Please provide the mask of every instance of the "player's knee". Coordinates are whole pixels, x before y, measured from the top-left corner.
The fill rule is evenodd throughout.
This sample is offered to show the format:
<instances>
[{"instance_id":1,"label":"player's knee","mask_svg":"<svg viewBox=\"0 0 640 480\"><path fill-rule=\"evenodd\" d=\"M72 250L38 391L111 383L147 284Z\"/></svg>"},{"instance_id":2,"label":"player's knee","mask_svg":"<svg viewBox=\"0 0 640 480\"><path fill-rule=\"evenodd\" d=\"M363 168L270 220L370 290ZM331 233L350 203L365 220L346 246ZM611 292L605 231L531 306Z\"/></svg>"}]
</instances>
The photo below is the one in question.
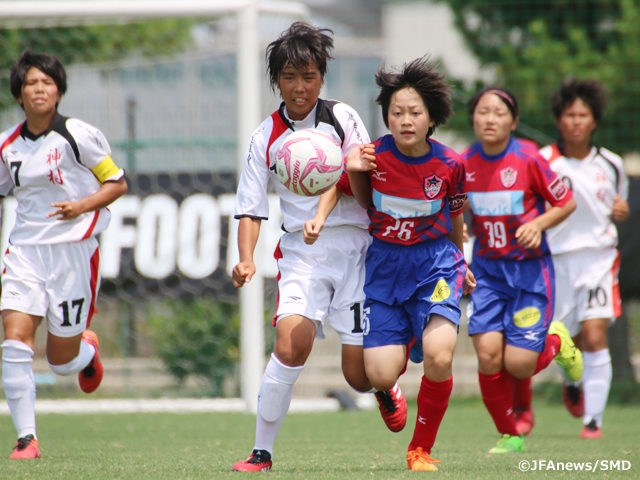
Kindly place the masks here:
<instances>
[{"instance_id":1,"label":"player's knee","mask_svg":"<svg viewBox=\"0 0 640 480\"><path fill-rule=\"evenodd\" d=\"M478 351L477 354L478 359L478 363L480 371L487 374L492 373L499 372L502 368L502 356L499 352L482 351Z\"/></svg>"},{"instance_id":2,"label":"player's knee","mask_svg":"<svg viewBox=\"0 0 640 480\"><path fill-rule=\"evenodd\" d=\"M583 331L582 342L582 346L584 351L591 352L599 351L608 347L606 335L602 335L598 333L591 332L586 334Z\"/></svg>"},{"instance_id":3,"label":"player's knee","mask_svg":"<svg viewBox=\"0 0 640 480\"><path fill-rule=\"evenodd\" d=\"M521 379L530 378L534 374L536 366L535 362L533 363L525 361L517 361L511 360L506 362L505 363L505 367L508 372L517 379Z\"/></svg>"},{"instance_id":4,"label":"player's knee","mask_svg":"<svg viewBox=\"0 0 640 480\"><path fill-rule=\"evenodd\" d=\"M371 383L367 377L364 371L358 372L343 370L344 377L348 384L355 390L362 393L365 393L370 391L372 387Z\"/></svg>"}]
</instances>

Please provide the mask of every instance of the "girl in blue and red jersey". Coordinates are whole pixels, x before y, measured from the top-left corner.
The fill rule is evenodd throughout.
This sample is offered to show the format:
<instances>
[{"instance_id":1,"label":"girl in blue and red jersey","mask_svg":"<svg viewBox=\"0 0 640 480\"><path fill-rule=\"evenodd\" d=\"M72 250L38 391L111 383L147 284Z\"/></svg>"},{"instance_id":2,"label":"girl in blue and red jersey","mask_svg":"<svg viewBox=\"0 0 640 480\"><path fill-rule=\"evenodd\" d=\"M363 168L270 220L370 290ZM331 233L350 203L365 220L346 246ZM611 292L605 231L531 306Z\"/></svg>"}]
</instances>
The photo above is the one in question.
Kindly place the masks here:
<instances>
[{"instance_id":1,"label":"girl in blue and red jersey","mask_svg":"<svg viewBox=\"0 0 640 480\"><path fill-rule=\"evenodd\" d=\"M468 329L478 356L480 388L483 400L502 438L489 453L524 452L524 440L516 428L511 381L530 377L547 366L554 358L569 377L581 377L582 358L565 327L560 322L551 322L554 309L554 270L544 231L566 219L577 206L572 193L549 167L545 159L531 145L510 137L518 122L518 105L515 97L505 89L487 88L477 93L468 103L470 120L478 141L462 154L466 170L468 202L473 214L472 229L476 238L472 262L478 285L470 299Z\"/></svg>"},{"instance_id":2,"label":"girl in blue and red jersey","mask_svg":"<svg viewBox=\"0 0 640 480\"><path fill-rule=\"evenodd\" d=\"M355 147L348 156L347 169L352 192L360 204L367 209L371 223L369 230L374 239L366 256L364 361L368 378L376 389L393 387L405 364L408 346L414 337L422 340L424 356L424 374L418 396L418 413L413 438L408 448L407 461L410 470L435 471L439 462L430 456L438 429L447 407L452 388L452 361L460 318L460 297L475 287L473 276L467 269L462 251L463 222L462 209L465 199L465 170L460 158L454 151L430 138L437 126L444 124L452 112L450 90L443 76L422 58L406 64L397 72L378 71L374 80L381 89L377 101L382 107L383 120L392 134L381 137L372 144Z\"/></svg>"}]
</instances>

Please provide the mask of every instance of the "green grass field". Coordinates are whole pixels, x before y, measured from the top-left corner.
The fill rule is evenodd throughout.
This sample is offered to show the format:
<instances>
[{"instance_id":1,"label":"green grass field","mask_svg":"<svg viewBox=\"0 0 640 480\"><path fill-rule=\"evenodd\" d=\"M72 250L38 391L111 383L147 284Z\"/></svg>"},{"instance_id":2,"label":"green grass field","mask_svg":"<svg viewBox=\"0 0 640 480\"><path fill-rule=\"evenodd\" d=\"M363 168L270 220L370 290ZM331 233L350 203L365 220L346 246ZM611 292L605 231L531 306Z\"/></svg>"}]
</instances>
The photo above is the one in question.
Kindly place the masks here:
<instances>
[{"instance_id":1,"label":"green grass field","mask_svg":"<svg viewBox=\"0 0 640 480\"><path fill-rule=\"evenodd\" d=\"M238 414L197 414L39 415L38 420L39 435L43 456L40 460L19 462L6 460L14 443L14 432L10 417L0 416L0 428L2 432L0 479L203 479L236 478L256 475L276 479L391 479L414 478L418 475L431 475L459 479L556 478L640 478L640 407L609 406L605 416L604 438L600 441L579 440L580 421L569 416L561 405L536 404L537 424L532 435L526 442L527 453L508 456L489 456L485 453L499 439L488 415L479 401L453 399L443 422L432 456L443 461L439 473L412 473L407 471L404 457L415 419L415 404L410 406L408 426L402 433L394 434L387 431L377 411L306 414L291 415L286 419L277 442L273 470L268 473L251 474L231 473L231 467L234 462L247 456L253 444L254 416ZM566 471L519 472L518 461L539 459L557 462L594 462L598 460L626 460L632 463L629 471L570 472Z\"/></svg>"}]
</instances>

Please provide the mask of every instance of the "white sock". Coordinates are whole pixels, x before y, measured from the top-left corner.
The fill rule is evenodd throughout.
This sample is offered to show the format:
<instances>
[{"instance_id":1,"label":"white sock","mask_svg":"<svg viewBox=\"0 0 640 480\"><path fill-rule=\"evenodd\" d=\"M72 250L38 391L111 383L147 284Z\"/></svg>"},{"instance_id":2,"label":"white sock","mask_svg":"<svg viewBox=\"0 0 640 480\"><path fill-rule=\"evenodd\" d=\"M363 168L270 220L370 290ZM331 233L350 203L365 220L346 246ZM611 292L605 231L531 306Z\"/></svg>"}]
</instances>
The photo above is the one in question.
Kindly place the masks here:
<instances>
[{"instance_id":1,"label":"white sock","mask_svg":"<svg viewBox=\"0 0 640 480\"><path fill-rule=\"evenodd\" d=\"M36 430L35 407L36 388L32 367L34 351L24 343L14 340L5 340L0 347L2 347L2 383L15 428L19 439L31 433L37 439Z\"/></svg>"},{"instance_id":2,"label":"white sock","mask_svg":"<svg viewBox=\"0 0 640 480\"><path fill-rule=\"evenodd\" d=\"M65 364L61 365L53 365L49 362L49 366L53 372L59 375L70 375L81 371L91 362L95 354L95 348L91 345L81 340L80 345L80 349L77 357Z\"/></svg>"},{"instance_id":3,"label":"white sock","mask_svg":"<svg viewBox=\"0 0 640 480\"><path fill-rule=\"evenodd\" d=\"M583 424L586 425L590 423L592 419L595 419L597 426L601 427L604 410L606 405L611 384L612 374L612 368L611 359L608 348L595 352L583 352L584 365L583 380L583 386L585 405L585 414L583 418Z\"/></svg>"},{"instance_id":4,"label":"white sock","mask_svg":"<svg viewBox=\"0 0 640 480\"><path fill-rule=\"evenodd\" d=\"M256 439L254 449L266 450L273 455L273 446L280 427L288 411L292 397L293 385L302 371L304 367L291 367L283 365L272 353L261 382L258 400L258 407L256 427Z\"/></svg>"}]
</instances>

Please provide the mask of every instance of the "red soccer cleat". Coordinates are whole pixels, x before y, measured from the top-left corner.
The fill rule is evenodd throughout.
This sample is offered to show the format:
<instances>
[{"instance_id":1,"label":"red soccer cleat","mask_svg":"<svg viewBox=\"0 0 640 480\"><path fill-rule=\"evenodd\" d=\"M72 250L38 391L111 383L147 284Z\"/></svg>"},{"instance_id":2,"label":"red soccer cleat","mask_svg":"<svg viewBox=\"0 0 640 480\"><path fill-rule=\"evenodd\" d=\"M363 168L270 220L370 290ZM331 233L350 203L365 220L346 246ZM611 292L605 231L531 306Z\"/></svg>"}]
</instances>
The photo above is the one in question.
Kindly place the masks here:
<instances>
[{"instance_id":1,"label":"red soccer cleat","mask_svg":"<svg viewBox=\"0 0 640 480\"><path fill-rule=\"evenodd\" d=\"M405 426L407 419L407 402L397 383L391 390L379 391L375 393L376 398L379 404L379 408L383 419L390 431L395 432L400 432Z\"/></svg>"},{"instance_id":2,"label":"red soccer cleat","mask_svg":"<svg viewBox=\"0 0 640 480\"><path fill-rule=\"evenodd\" d=\"M602 439L602 432L601 428L597 426L595 419L592 419L589 424L583 426L583 429L580 438L585 439Z\"/></svg>"},{"instance_id":3,"label":"red soccer cleat","mask_svg":"<svg viewBox=\"0 0 640 480\"><path fill-rule=\"evenodd\" d=\"M534 428L535 424L535 420L533 410L530 408L526 410L516 409L514 411L514 416L516 427L517 432L521 435L528 436Z\"/></svg>"},{"instance_id":4,"label":"red soccer cleat","mask_svg":"<svg viewBox=\"0 0 640 480\"><path fill-rule=\"evenodd\" d=\"M584 403L584 397L582 389L580 387L569 385L571 386L563 385L563 400L565 405L567 409L571 415L577 418L581 418L584 414L585 410Z\"/></svg>"},{"instance_id":5,"label":"red soccer cleat","mask_svg":"<svg viewBox=\"0 0 640 480\"><path fill-rule=\"evenodd\" d=\"M232 469L233 471L248 472L258 472L271 470L272 466L271 456L269 452L265 450L258 450L254 449L251 454L246 460L235 463Z\"/></svg>"},{"instance_id":6,"label":"red soccer cleat","mask_svg":"<svg viewBox=\"0 0 640 480\"><path fill-rule=\"evenodd\" d=\"M82 334L82 341L95 347L95 353L94 357L87 367L78 373L78 379L81 390L86 393L92 393L98 388L102 380L104 372L104 367L99 355L100 348L97 335L92 330L85 330Z\"/></svg>"},{"instance_id":7,"label":"red soccer cleat","mask_svg":"<svg viewBox=\"0 0 640 480\"><path fill-rule=\"evenodd\" d=\"M9 458L12 459L33 459L40 458L41 454L38 442L33 435L29 434L19 439L18 440L14 448L12 453Z\"/></svg>"}]
</instances>

